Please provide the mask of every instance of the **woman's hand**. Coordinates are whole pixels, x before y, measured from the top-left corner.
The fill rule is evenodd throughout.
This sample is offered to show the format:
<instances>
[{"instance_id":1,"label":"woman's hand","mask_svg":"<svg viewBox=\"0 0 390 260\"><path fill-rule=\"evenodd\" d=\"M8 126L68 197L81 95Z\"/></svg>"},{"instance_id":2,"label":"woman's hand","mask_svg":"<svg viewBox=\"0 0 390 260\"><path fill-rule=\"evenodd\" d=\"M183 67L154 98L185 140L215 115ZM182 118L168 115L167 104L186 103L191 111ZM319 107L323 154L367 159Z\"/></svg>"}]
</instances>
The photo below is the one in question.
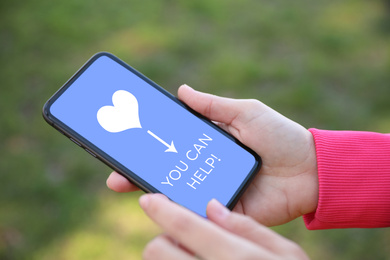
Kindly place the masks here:
<instances>
[{"instance_id":1,"label":"woman's hand","mask_svg":"<svg viewBox=\"0 0 390 260\"><path fill-rule=\"evenodd\" d=\"M269 107L257 100L239 100L220 97L196 91L185 85L179 88L178 97L185 103L193 109L216 123L262 157L263 164L261 169L244 194L234 209L234 211L250 216L259 222L267 226L278 225L288 222L304 214L315 211L318 199L318 182L315 147L313 138L310 132L305 128L283 116ZM136 186L114 171L107 180L108 187L119 192L127 192L137 190Z\"/></svg>"},{"instance_id":2,"label":"woman's hand","mask_svg":"<svg viewBox=\"0 0 390 260\"><path fill-rule=\"evenodd\" d=\"M208 220L170 201L164 196L160 194L145 194L140 199L140 205L146 213L156 224L162 228L165 234L158 236L147 245L144 251L144 259L158 259L222 259L226 260L233 259L309 259L300 247L269 229L259 224L249 217L239 214L231 212L214 199L208 204L207 211Z\"/></svg>"}]
</instances>

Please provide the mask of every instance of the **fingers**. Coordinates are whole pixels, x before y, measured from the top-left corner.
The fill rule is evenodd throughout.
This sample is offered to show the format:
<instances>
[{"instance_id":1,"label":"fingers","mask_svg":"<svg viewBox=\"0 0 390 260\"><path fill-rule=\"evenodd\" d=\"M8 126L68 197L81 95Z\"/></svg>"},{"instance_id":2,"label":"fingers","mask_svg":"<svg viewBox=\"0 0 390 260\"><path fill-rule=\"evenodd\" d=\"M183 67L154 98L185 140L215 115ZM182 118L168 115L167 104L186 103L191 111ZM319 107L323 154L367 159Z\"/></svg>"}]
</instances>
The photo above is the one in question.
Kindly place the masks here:
<instances>
[{"instance_id":1,"label":"fingers","mask_svg":"<svg viewBox=\"0 0 390 260\"><path fill-rule=\"evenodd\" d=\"M112 190L118 192L131 192L139 190L139 188L117 172L112 172L108 178L106 182L107 186Z\"/></svg>"},{"instance_id":2,"label":"fingers","mask_svg":"<svg viewBox=\"0 0 390 260\"><path fill-rule=\"evenodd\" d=\"M214 199L209 202L207 209L207 215L209 219L215 223L223 228L228 230L253 242L257 244L261 244L269 249L274 249L273 246L275 238L282 238L278 234L254 221L254 220L246 216L240 214L228 212L230 211L220 203Z\"/></svg>"},{"instance_id":3,"label":"fingers","mask_svg":"<svg viewBox=\"0 0 390 260\"><path fill-rule=\"evenodd\" d=\"M232 99L220 97L213 95L204 93L197 91L186 85L182 85L178 90L178 96L180 100L181 100L193 109L199 113L212 120L224 123L229 124L240 114L242 110L242 106L240 106L240 101Z\"/></svg>"},{"instance_id":4,"label":"fingers","mask_svg":"<svg viewBox=\"0 0 390 260\"><path fill-rule=\"evenodd\" d=\"M207 220L184 208L174 203L153 194L147 194L140 197L140 204L148 216L168 234L189 250L204 259L239 259L239 257L256 254L257 255L271 256L268 252L257 247L252 243L237 237ZM233 250L233 252L226 249L238 248L241 250Z\"/></svg>"},{"instance_id":5,"label":"fingers","mask_svg":"<svg viewBox=\"0 0 390 260\"><path fill-rule=\"evenodd\" d=\"M225 229L241 237L245 238L266 249L280 255L286 254L285 255L293 254L300 257L298 259L309 259L302 249L293 242L281 236L272 230L260 224L249 217L239 214L230 212L227 208L214 199L209 202L207 209L207 215L210 220Z\"/></svg>"},{"instance_id":6,"label":"fingers","mask_svg":"<svg viewBox=\"0 0 390 260\"><path fill-rule=\"evenodd\" d=\"M167 259L165 260L176 259L181 259L185 260L196 259L185 251L178 247L174 241L165 235L160 235L154 239L150 242L149 242L144 251L143 255L143 259L147 260L151 259L152 260L160 260Z\"/></svg>"}]
</instances>

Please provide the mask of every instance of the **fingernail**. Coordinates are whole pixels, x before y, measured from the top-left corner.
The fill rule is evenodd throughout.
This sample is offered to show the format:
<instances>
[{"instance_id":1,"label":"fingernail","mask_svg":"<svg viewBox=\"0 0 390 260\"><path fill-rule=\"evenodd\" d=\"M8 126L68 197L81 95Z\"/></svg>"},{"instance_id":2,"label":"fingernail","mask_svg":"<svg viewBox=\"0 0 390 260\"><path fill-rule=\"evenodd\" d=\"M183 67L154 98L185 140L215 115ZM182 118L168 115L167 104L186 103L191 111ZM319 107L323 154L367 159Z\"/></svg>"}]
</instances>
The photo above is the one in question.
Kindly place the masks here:
<instances>
[{"instance_id":1,"label":"fingernail","mask_svg":"<svg viewBox=\"0 0 390 260\"><path fill-rule=\"evenodd\" d=\"M225 206L215 199L212 199L209 203L208 207L210 207L210 212L213 216L214 218L216 217L222 220L223 219L224 219L231 213L230 210L225 207Z\"/></svg>"},{"instance_id":2,"label":"fingernail","mask_svg":"<svg viewBox=\"0 0 390 260\"><path fill-rule=\"evenodd\" d=\"M146 194L142 195L139 199L139 203L142 209L145 210L146 210L149 204L150 198L150 194Z\"/></svg>"}]
</instances>

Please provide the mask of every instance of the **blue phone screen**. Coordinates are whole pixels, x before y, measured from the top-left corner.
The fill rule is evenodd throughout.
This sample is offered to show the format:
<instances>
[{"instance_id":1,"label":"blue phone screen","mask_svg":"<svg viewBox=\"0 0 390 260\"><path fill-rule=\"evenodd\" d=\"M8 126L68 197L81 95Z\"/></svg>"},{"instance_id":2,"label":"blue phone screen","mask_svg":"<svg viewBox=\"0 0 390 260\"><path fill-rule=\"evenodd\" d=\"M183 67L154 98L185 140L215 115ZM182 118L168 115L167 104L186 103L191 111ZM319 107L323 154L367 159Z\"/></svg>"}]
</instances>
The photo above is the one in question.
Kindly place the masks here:
<instances>
[{"instance_id":1,"label":"blue phone screen","mask_svg":"<svg viewBox=\"0 0 390 260\"><path fill-rule=\"evenodd\" d=\"M116 162L130 170L133 174L176 202L203 216L208 202L213 198L226 205L230 202L237 192L248 179L257 164L255 157L224 134L210 126L137 75L108 56L102 55L96 59L74 80L69 83L67 88L51 105L50 112L53 116L115 160Z\"/></svg>"}]
</instances>

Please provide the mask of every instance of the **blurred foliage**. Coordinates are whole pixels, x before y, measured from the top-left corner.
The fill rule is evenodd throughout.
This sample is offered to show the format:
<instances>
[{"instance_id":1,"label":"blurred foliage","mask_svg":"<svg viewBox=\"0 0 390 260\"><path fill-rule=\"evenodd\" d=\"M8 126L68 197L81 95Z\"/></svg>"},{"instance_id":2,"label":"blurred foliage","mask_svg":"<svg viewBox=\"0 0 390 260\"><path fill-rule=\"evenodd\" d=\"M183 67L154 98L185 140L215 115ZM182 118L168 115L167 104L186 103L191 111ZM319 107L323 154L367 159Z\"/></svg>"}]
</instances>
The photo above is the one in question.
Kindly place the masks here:
<instances>
[{"instance_id":1,"label":"blurred foliage","mask_svg":"<svg viewBox=\"0 0 390 260\"><path fill-rule=\"evenodd\" d=\"M64 138L44 122L40 112L44 102L95 52L109 50L173 93L181 83L186 83L197 89L220 95L238 98L255 98L261 100L278 111L307 127L390 132L390 1L371 0L263 1L202 0L128 1L120 0L16 1L2 0L0 4L0 77L2 81L0 100L0 259L139 259L144 245L160 231L144 215L137 205L138 194L116 194L106 189L104 184L109 169ZM302 245L313 259L390 259L390 229L364 229L307 231L301 219L274 229Z\"/></svg>"}]
</instances>

